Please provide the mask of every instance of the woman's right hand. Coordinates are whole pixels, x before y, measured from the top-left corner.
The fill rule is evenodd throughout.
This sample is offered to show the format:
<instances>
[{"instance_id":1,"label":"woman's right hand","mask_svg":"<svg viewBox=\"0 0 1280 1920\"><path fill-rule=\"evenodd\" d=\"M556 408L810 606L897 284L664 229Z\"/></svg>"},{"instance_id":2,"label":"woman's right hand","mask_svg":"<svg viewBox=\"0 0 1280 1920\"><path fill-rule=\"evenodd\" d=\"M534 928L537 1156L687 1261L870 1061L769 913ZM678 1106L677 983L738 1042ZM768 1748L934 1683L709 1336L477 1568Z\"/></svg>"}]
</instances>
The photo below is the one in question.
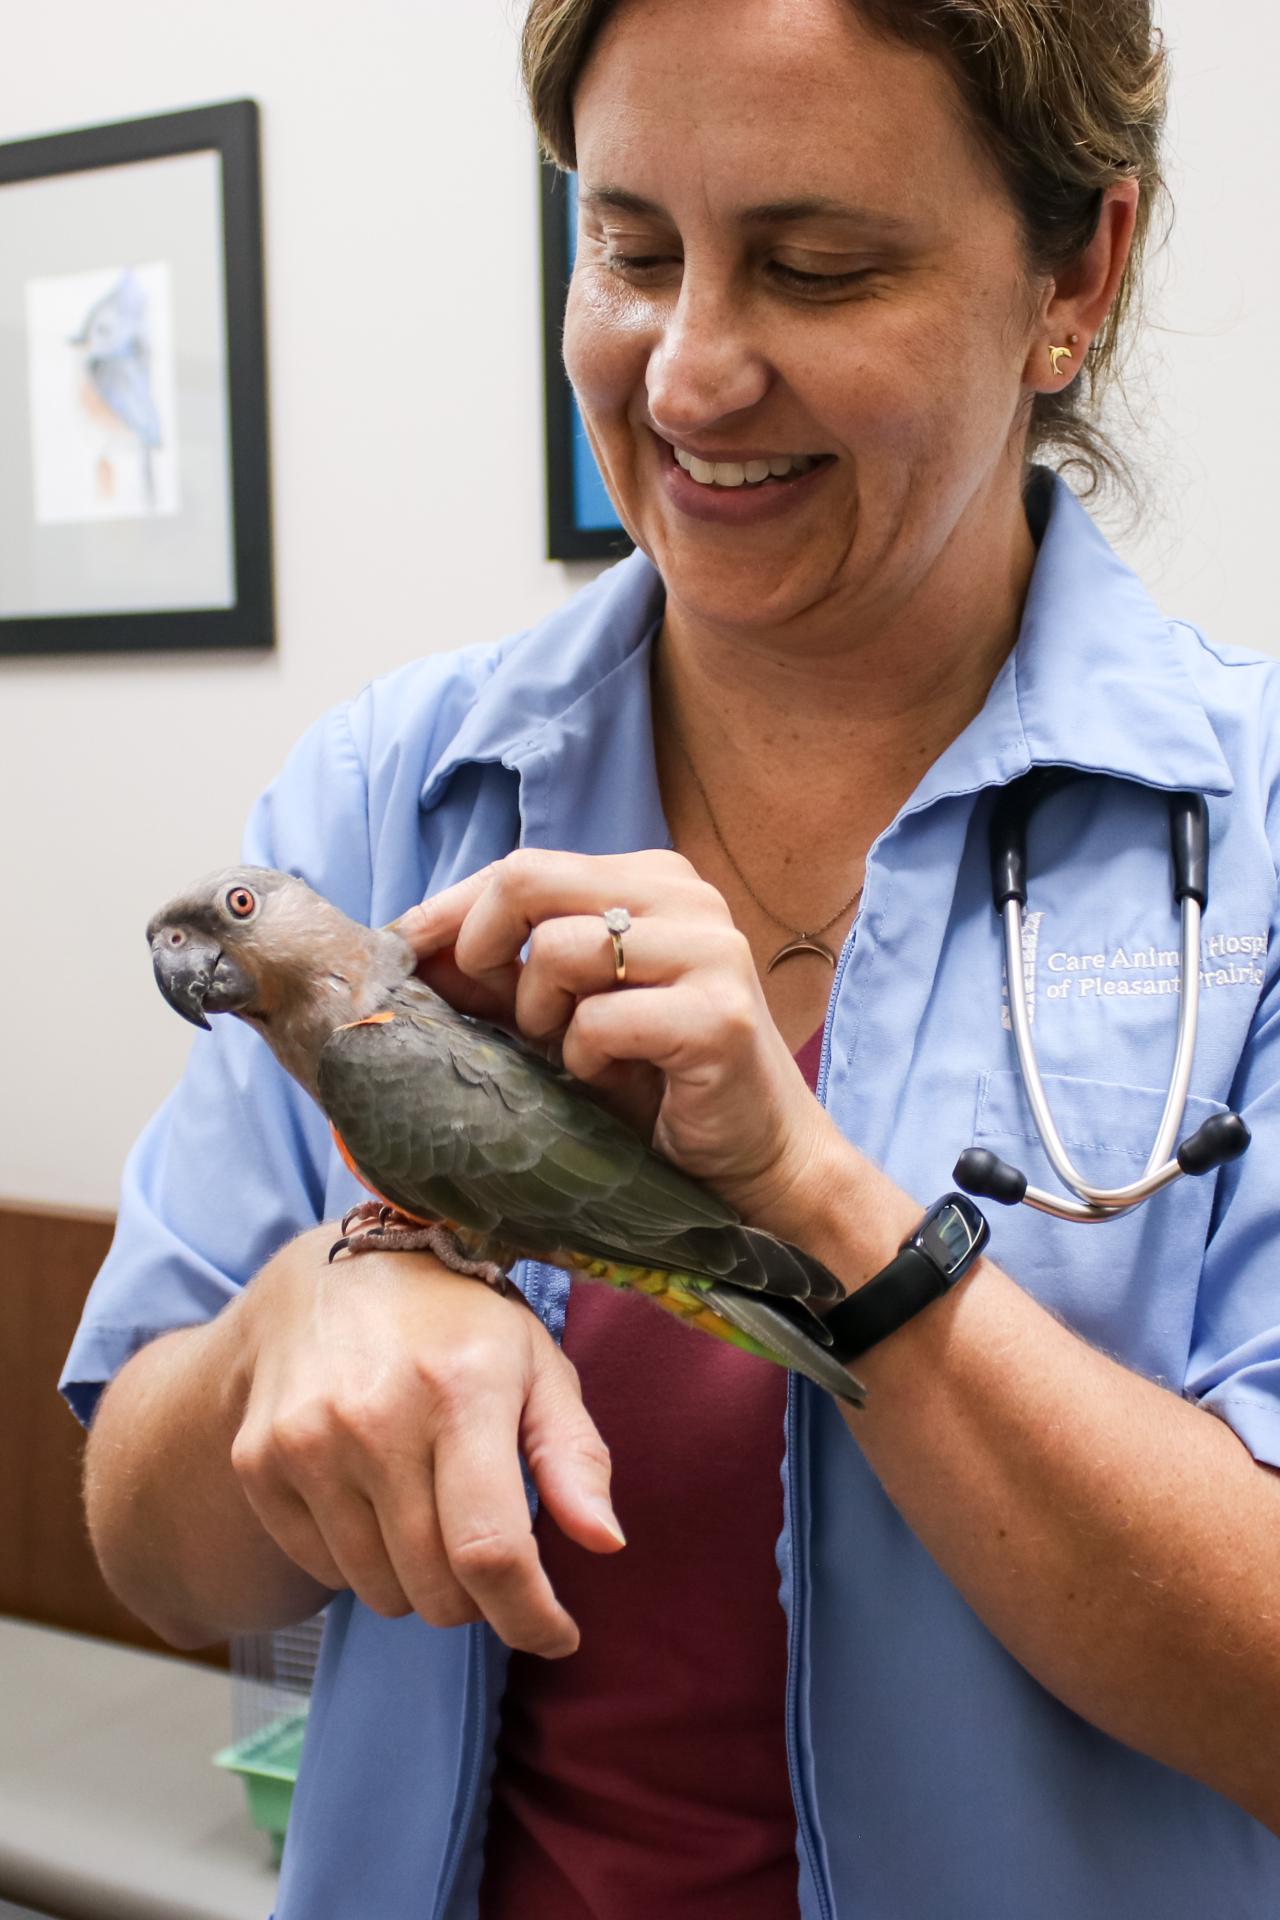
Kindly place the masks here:
<instances>
[{"instance_id":1,"label":"woman's right hand","mask_svg":"<svg viewBox=\"0 0 1280 1920\"><path fill-rule=\"evenodd\" d=\"M243 1317L237 1394L244 1413L232 1447L232 1466L258 1520L288 1557L327 1588L348 1589L386 1618L416 1614L441 1628L486 1618L507 1645L553 1658L575 1651L579 1632L550 1587L534 1542L518 1454L523 1453L543 1504L567 1536L592 1552L614 1551L624 1542L609 1500L609 1451L582 1403L577 1372L533 1313L476 1279L452 1273L430 1254L367 1252L327 1264L336 1229L330 1224L304 1234L280 1251L254 1279L234 1310Z\"/></svg>"}]
</instances>

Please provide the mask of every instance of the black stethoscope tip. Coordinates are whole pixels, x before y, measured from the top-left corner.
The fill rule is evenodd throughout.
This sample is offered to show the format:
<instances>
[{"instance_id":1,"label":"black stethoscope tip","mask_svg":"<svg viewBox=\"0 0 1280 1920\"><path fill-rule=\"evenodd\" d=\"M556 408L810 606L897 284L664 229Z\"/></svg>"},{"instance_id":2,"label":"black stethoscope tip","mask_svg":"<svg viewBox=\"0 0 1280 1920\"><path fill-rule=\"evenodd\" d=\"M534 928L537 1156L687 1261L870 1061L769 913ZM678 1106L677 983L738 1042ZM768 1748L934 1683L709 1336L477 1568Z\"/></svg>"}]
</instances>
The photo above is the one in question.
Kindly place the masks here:
<instances>
[{"instance_id":1,"label":"black stethoscope tip","mask_svg":"<svg viewBox=\"0 0 1280 1920\"><path fill-rule=\"evenodd\" d=\"M1024 1199L1029 1184L1026 1176L988 1150L972 1147L961 1154L953 1171L953 1177L958 1187L971 1195L992 1200L1002 1205L1017 1205Z\"/></svg>"},{"instance_id":2,"label":"black stethoscope tip","mask_svg":"<svg viewBox=\"0 0 1280 1920\"><path fill-rule=\"evenodd\" d=\"M1250 1129L1238 1114L1227 1113L1213 1116L1176 1148L1175 1157L1182 1172L1194 1175L1203 1174L1240 1157L1251 1143Z\"/></svg>"}]
</instances>

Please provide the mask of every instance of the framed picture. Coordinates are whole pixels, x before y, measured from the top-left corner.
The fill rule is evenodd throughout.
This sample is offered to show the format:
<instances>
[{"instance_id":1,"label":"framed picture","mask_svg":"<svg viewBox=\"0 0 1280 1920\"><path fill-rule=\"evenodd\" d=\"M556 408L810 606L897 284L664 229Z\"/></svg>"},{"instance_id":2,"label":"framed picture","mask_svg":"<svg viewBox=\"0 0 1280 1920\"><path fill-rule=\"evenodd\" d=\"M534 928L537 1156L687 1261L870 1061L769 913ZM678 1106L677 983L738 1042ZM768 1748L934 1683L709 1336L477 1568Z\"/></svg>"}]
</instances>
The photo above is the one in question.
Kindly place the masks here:
<instances>
[{"instance_id":1,"label":"framed picture","mask_svg":"<svg viewBox=\"0 0 1280 1920\"><path fill-rule=\"evenodd\" d=\"M578 219L576 173L564 173L544 159L541 163L548 558L620 558L632 551L633 543L621 526L600 476L564 366L561 349L568 286L575 256Z\"/></svg>"},{"instance_id":2,"label":"framed picture","mask_svg":"<svg viewBox=\"0 0 1280 1920\"><path fill-rule=\"evenodd\" d=\"M258 113L248 100L0 145L0 525L0 655L168 648L268 647L273 644Z\"/></svg>"}]
</instances>

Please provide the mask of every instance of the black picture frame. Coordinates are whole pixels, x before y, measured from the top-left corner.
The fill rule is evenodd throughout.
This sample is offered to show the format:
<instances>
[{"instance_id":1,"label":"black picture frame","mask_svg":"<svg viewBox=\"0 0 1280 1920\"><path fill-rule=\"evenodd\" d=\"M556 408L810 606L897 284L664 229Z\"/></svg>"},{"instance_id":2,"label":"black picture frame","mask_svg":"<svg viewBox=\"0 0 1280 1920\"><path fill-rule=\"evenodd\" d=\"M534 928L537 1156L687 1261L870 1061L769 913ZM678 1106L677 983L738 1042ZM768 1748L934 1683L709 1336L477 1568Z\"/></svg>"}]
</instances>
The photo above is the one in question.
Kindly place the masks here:
<instances>
[{"instance_id":1,"label":"black picture frame","mask_svg":"<svg viewBox=\"0 0 1280 1920\"><path fill-rule=\"evenodd\" d=\"M225 298L225 463L229 468L226 502L230 557L230 604L119 611L72 611L6 616L0 602L0 656L219 648L268 649L275 640L266 377L265 308L259 110L254 100L242 99L0 144L0 209L6 187L173 157L214 152L220 157L221 275Z\"/></svg>"},{"instance_id":2,"label":"black picture frame","mask_svg":"<svg viewBox=\"0 0 1280 1920\"><path fill-rule=\"evenodd\" d=\"M583 430L575 398L564 368L561 347L569 282L572 272L575 236L573 191L577 176L566 174L545 158L539 158L543 297L547 557L555 559L619 559L632 552L634 544L608 501Z\"/></svg>"}]
</instances>

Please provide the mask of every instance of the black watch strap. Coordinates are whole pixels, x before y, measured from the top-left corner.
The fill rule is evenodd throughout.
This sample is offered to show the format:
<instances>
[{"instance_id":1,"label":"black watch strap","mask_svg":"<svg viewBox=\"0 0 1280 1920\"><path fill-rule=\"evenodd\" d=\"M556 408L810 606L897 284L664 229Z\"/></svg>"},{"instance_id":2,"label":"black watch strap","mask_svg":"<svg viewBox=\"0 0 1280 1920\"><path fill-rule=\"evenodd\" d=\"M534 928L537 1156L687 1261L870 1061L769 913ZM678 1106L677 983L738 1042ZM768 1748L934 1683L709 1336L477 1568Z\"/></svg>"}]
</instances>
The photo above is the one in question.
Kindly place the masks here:
<instances>
[{"instance_id":1,"label":"black watch strap","mask_svg":"<svg viewBox=\"0 0 1280 1920\"><path fill-rule=\"evenodd\" d=\"M843 1364L898 1329L928 1304L952 1288L974 1264L989 1240L988 1222L968 1196L954 1191L935 1202L901 1247L895 1259L823 1317L825 1327L832 1339L832 1354Z\"/></svg>"},{"instance_id":2,"label":"black watch strap","mask_svg":"<svg viewBox=\"0 0 1280 1920\"><path fill-rule=\"evenodd\" d=\"M842 1363L857 1356L904 1324L924 1307L950 1289L950 1283L923 1253L909 1245L886 1267L822 1318L833 1338L835 1355Z\"/></svg>"}]
</instances>

